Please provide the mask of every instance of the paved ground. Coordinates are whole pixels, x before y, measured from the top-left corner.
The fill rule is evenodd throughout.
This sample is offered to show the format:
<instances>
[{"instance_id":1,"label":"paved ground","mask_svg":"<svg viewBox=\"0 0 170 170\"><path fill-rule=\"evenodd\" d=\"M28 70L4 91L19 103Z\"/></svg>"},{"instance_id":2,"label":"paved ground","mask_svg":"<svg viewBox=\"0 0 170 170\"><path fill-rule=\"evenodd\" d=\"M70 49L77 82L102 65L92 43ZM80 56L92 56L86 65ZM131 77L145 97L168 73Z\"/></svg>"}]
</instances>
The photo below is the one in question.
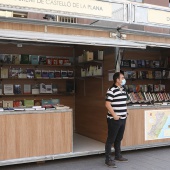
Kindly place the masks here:
<instances>
[{"instance_id":1,"label":"paved ground","mask_svg":"<svg viewBox=\"0 0 170 170\"><path fill-rule=\"evenodd\" d=\"M118 168L115 169L120 170L170 170L170 147L164 147L160 148L156 148L141 150L123 152L124 157L128 158L130 162L126 163L117 163ZM101 155L91 156L75 158L72 158L60 160L49 161L42 164L33 163L29 164L16 165L12 166L8 166L0 167L0 169L5 170L107 170L112 169L107 167L104 164L104 156L103 154Z\"/></svg>"}]
</instances>

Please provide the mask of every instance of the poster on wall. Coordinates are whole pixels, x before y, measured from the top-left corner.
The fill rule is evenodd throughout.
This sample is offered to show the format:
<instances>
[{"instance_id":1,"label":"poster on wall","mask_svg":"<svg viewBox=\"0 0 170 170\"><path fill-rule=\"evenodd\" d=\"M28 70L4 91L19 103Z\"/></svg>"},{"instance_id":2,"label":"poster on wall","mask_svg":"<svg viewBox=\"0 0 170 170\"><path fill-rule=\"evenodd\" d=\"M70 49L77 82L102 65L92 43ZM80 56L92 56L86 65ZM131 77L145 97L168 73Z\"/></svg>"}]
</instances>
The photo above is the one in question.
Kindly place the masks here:
<instances>
[{"instance_id":1,"label":"poster on wall","mask_svg":"<svg viewBox=\"0 0 170 170\"><path fill-rule=\"evenodd\" d=\"M150 140L163 139L170 138L170 110L146 110L145 113L145 140Z\"/></svg>"}]
</instances>

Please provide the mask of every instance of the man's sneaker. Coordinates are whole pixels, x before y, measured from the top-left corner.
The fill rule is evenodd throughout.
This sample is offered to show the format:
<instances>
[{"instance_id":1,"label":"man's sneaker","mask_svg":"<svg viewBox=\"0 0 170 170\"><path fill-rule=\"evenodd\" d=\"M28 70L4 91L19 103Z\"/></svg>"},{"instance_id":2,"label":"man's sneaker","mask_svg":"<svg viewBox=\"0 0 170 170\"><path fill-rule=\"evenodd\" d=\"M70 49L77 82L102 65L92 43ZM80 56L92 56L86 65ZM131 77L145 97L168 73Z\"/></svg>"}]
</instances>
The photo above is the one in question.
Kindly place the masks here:
<instances>
[{"instance_id":1,"label":"man's sneaker","mask_svg":"<svg viewBox=\"0 0 170 170\"><path fill-rule=\"evenodd\" d=\"M107 161L106 159L105 164L105 165L109 166L107 167L117 168L116 164L115 164L114 160L109 160Z\"/></svg>"},{"instance_id":2,"label":"man's sneaker","mask_svg":"<svg viewBox=\"0 0 170 170\"><path fill-rule=\"evenodd\" d=\"M122 162L128 162L128 159L125 158L121 156L119 157L115 157L115 161Z\"/></svg>"}]
</instances>

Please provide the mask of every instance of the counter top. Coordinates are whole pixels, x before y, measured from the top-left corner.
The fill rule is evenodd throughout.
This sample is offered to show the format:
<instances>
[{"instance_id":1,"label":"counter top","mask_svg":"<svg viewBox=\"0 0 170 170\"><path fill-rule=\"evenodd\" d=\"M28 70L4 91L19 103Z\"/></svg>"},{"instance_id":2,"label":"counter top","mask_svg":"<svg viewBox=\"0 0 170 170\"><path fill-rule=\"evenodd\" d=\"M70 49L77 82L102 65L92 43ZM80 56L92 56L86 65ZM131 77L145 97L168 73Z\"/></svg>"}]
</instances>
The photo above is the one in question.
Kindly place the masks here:
<instances>
[{"instance_id":1,"label":"counter top","mask_svg":"<svg viewBox=\"0 0 170 170\"><path fill-rule=\"evenodd\" d=\"M68 112L72 112L72 109L58 109L54 110L37 110L31 111L33 110L29 111L2 111L1 110L0 115L8 115L23 114L37 114L52 113L57 113Z\"/></svg>"},{"instance_id":2,"label":"counter top","mask_svg":"<svg viewBox=\"0 0 170 170\"><path fill-rule=\"evenodd\" d=\"M169 108L170 110L170 105L149 105L147 106L127 106L127 109L156 109Z\"/></svg>"}]
</instances>

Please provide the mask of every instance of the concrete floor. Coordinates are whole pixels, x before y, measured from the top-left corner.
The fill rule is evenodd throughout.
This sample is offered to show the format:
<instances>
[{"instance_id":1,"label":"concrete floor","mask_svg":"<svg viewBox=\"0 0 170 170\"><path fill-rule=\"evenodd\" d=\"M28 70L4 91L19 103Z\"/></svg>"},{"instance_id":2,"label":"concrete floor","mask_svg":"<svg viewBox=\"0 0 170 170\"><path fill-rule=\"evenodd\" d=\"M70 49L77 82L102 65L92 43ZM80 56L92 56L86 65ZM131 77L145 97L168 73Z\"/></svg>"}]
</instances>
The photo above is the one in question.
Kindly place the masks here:
<instances>
[{"instance_id":1,"label":"concrete floor","mask_svg":"<svg viewBox=\"0 0 170 170\"><path fill-rule=\"evenodd\" d=\"M156 148L141 150L123 152L123 156L129 159L129 163L117 163L117 168L115 169L122 170L170 170L170 147L159 147L161 148ZM0 169L5 170L104 170L111 169L104 165L104 154L100 155L88 156L85 157L73 158L64 159L60 160L48 161L44 163L39 164L35 163L28 164L16 165L6 166L0 167Z\"/></svg>"}]
</instances>

